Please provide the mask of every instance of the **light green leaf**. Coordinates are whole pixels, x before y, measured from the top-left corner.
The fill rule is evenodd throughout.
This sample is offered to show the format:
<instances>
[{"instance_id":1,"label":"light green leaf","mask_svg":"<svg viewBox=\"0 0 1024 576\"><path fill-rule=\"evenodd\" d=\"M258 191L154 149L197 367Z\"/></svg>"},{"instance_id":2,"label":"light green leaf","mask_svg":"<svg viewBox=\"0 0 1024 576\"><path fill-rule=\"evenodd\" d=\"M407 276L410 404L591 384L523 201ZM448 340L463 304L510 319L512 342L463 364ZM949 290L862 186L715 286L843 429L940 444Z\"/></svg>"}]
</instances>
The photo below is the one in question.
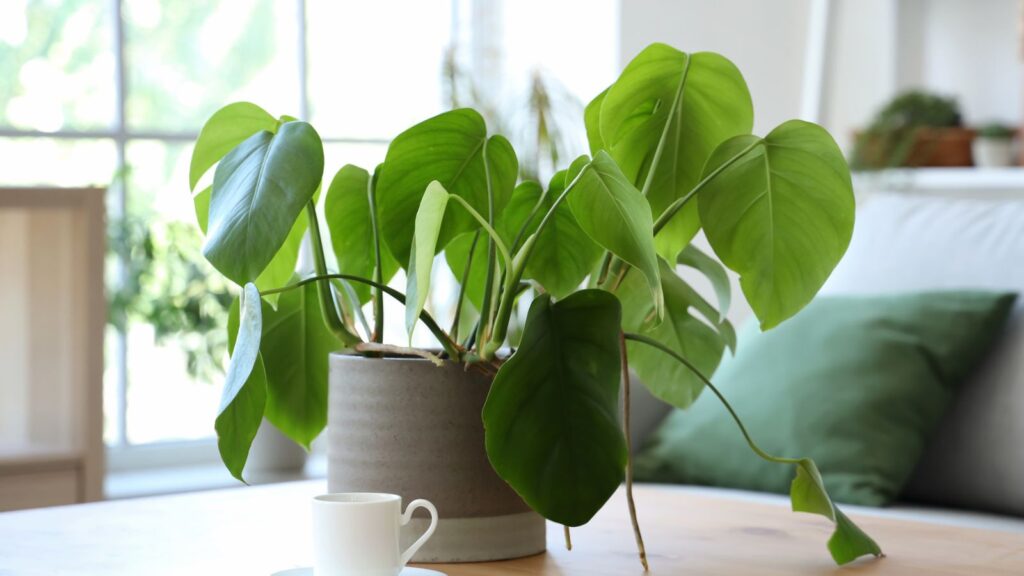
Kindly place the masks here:
<instances>
[{"instance_id":1,"label":"light green leaf","mask_svg":"<svg viewBox=\"0 0 1024 576\"><path fill-rule=\"evenodd\" d=\"M307 448L325 426L327 417L328 355L344 346L324 325L316 283L310 284L282 293L276 311L265 305L263 309L264 320L263 333L260 350L266 371L268 391L265 417L287 436Z\"/></svg>"},{"instance_id":2,"label":"light green leaf","mask_svg":"<svg viewBox=\"0 0 1024 576\"><path fill-rule=\"evenodd\" d=\"M209 210L209 228L203 255L224 275L239 284L255 280L269 264L287 238L299 216L320 185L323 169L323 149L318 135L310 125L302 122L289 122L281 126L276 134L265 131L253 135L225 156L216 169Z\"/></svg>"},{"instance_id":3,"label":"light green leaf","mask_svg":"<svg viewBox=\"0 0 1024 576\"><path fill-rule=\"evenodd\" d=\"M325 219L331 235L331 242L339 272L373 279L376 265L374 233L370 216L369 192L370 174L364 169L351 165L346 165L337 172L329 186L324 206ZM385 284L393 277L399 266L382 240L381 244L382 278ZM366 284L352 285L361 303L368 302L372 290Z\"/></svg>"},{"instance_id":4,"label":"light green leaf","mask_svg":"<svg viewBox=\"0 0 1024 576\"><path fill-rule=\"evenodd\" d=\"M486 451L494 469L535 510L550 520L569 526L579 526L589 521L622 482L627 450L618 417L620 370L619 350L620 310L616 297L602 290L582 290L553 305L550 295L539 295L530 308L519 349L498 371L483 409Z\"/></svg>"},{"instance_id":5,"label":"light green leaf","mask_svg":"<svg viewBox=\"0 0 1024 576\"><path fill-rule=\"evenodd\" d=\"M242 481L242 474L250 448L263 417L266 399L266 384L263 366L259 358L262 328L262 306L259 292L253 284L245 284L240 300L235 302L229 317L229 347L231 355L215 426L218 437L218 448L223 462L234 477Z\"/></svg>"},{"instance_id":6,"label":"light green leaf","mask_svg":"<svg viewBox=\"0 0 1024 576\"><path fill-rule=\"evenodd\" d=\"M207 231L209 214L209 210L212 187L211 184L193 196L193 201L197 222L204 236Z\"/></svg>"},{"instance_id":7,"label":"light green leaf","mask_svg":"<svg viewBox=\"0 0 1024 576\"><path fill-rule=\"evenodd\" d=\"M725 338L711 326L696 317L695 311L707 317L709 313L717 319L718 314L685 283L664 260L659 259L661 270L660 276L665 298L665 317L661 323L651 322L654 312L643 278L636 274L628 274L616 293L623 304L623 329L629 332L637 332L660 342L691 361L705 374L711 375L718 366L726 345ZM655 396L679 408L686 408L695 401L704 388L703 380L684 365L676 362L667 362L663 352L642 343L628 342L629 364L636 372L640 380Z\"/></svg>"},{"instance_id":8,"label":"light green leaf","mask_svg":"<svg viewBox=\"0 0 1024 576\"><path fill-rule=\"evenodd\" d=\"M445 217L449 194L440 183L434 181L429 183L421 199L419 208L416 213L414 231L414 237L408 270L406 298L406 327L411 339L412 332L423 309L429 292L433 260L438 248L438 239Z\"/></svg>"},{"instance_id":9,"label":"light green leaf","mask_svg":"<svg viewBox=\"0 0 1024 576\"><path fill-rule=\"evenodd\" d=\"M710 282L718 300L718 318L710 318L715 323L725 319L731 304L731 284L724 266L692 244L688 244L680 253L676 263L693 268L701 272Z\"/></svg>"},{"instance_id":10,"label":"light green leaf","mask_svg":"<svg viewBox=\"0 0 1024 576\"><path fill-rule=\"evenodd\" d=\"M600 114L604 99L607 94L608 90L607 88L596 96L586 107L584 111L584 122L590 151L591 155L596 155L599 150L603 150L605 146L600 130Z\"/></svg>"},{"instance_id":11,"label":"light green leaf","mask_svg":"<svg viewBox=\"0 0 1024 576\"><path fill-rule=\"evenodd\" d=\"M664 304L658 269L658 260L653 241L653 222L649 205L642 195L623 175L612 158L601 150L588 164L583 156L573 163L567 175L567 183L578 177L574 189L568 194L567 201L580 228L597 243L637 269L647 281L658 316L662 316Z\"/></svg>"},{"instance_id":12,"label":"light green leaf","mask_svg":"<svg viewBox=\"0 0 1024 576\"><path fill-rule=\"evenodd\" d=\"M876 556L882 555L879 545L856 525L840 510L834 505L826 491L820 474L814 462L808 458L802 458L796 466L796 475L791 486L791 502L793 511L818 514L830 519L835 525L835 529L828 542L828 548L835 562L841 565L852 561L861 556L870 554Z\"/></svg>"},{"instance_id":13,"label":"light green leaf","mask_svg":"<svg viewBox=\"0 0 1024 576\"><path fill-rule=\"evenodd\" d=\"M518 176L518 162L510 144L501 135L488 138L484 120L475 110L461 109L441 114L412 127L395 138L390 144L377 187L377 196L382 234L399 264L407 264L412 247L413 231L411 226L424 191L429 183L436 180L450 193L464 198L475 210L486 217L489 213L488 190L493 195L495 215L501 214L511 195ZM478 228L479 224L464 211L455 211L446 221L437 245L442 248L458 235ZM488 171L491 181L489 187L486 176ZM488 167L485 171L485 147Z\"/></svg>"},{"instance_id":14,"label":"light green leaf","mask_svg":"<svg viewBox=\"0 0 1024 576\"><path fill-rule=\"evenodd\" d=\"M194 190L200 179L209 169L240 143L260 131L276 131L277 120L267 112L258 106L248 102L237 102L223 107L212 115L202 128L195 144L191 158L189 175L190 189Z\"/></svg>"},{"instance_id":15,"label":"light green leaf","mask_svg":"<svg viewBox=\"0 0 1024 576\"><path fill-rule=\"evenodd\" d=\"M664 44L655 43L644 49L626 67L600 103L599 126L603 146L616 161L627 178L639 188L647 187L647 197L655 217L659 216L672 202L688 193L701 178L702 169L711 152L722 142L733 136L749 133L753 122L753 110L749 91L740 72L729 60L718 54L706 52L686 54ZM660 255L671 263L700 227L695 202L691 201L659 233L655 242ZM663 134L664 142L661 156L651 182L647 184L650 169ZM594 142L593 130L588 126L588 137Z\"/></svg>"},{"instance_id":16,"label":"light green leaf","mask_svg":"<svg viewBox=\"0 0 1024 576\"><path fill-rule=\"evenodd\" d=\"M842 153L826 130L811 123L796 120L783 123L762 140L752 136L737 137L722 144L711 157L705 170L707 174L719 171L699 192L699 213L709 242L723 263L740 274L740 286L764 329L771 328L802 309L816 294L846 250L852 234L854 218L854 199L849 171Z\"/></svg>"}]
</instances>

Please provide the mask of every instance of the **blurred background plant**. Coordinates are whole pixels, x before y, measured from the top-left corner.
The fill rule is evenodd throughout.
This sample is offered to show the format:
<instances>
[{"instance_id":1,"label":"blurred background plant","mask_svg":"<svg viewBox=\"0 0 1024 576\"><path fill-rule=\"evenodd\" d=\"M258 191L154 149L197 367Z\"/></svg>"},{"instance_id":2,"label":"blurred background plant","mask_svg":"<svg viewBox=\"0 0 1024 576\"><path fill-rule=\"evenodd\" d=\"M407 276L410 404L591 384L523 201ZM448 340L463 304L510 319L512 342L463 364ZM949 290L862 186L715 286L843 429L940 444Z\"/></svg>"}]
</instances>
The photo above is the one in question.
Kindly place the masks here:
<instances>
[{"instance_id":1,"label":"blurred background plant","mask_svg":"<svg viewBox=\"0 0 1024 576\"><path fill-rule=\"evenodd\" d=\"M854 147L850 161L851 167L858 171L906 166L929 165L929 160L938 150L944 129L958 128L962 126L962 116L956 99L918 90L912 90L897 95L876 114L866 129L856 135Z\"/></svg>"},{"instance_id":2,"label":"blurred background plant","mask_svg":"<svg viewBox=\"0 0 1024 576\"><path fill-rule=\"evenodd\" d=\"M129 323L142 322L152 326L157 343L161 344L173 338L186 357L188 374L199 381L214 382L222 375L228 350L225 328L232 299L227 282L217 274L210 274L201 253L201 240L193 224L177 221L160 221L138 213L110 222L108 250L110 254L124 256L123 282L109 291L108 323L122 331L126 331Z\"/></svg>"}]
</instances>

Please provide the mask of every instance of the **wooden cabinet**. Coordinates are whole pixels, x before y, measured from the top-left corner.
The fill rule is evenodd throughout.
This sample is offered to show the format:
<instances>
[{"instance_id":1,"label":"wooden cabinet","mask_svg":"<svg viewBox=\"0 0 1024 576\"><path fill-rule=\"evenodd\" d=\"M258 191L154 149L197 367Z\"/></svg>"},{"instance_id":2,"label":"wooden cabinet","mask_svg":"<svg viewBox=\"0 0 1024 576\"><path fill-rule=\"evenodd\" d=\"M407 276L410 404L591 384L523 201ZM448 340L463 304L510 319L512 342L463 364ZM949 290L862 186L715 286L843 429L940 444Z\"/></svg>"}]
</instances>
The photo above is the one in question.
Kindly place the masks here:
<instances>
[{"instance_id":1,"label":"wooden cabinet","mask_svg":"<svg viewBox=\"0 0 1024 576\"><path fill-rule=\"evenodd\" d=\"M101 497L103 468L102 404L103 343L106 307L103 286L105 225L103 189L36 189L0 189L0 510L97 500Z\"/></svg>"}]
</instances>

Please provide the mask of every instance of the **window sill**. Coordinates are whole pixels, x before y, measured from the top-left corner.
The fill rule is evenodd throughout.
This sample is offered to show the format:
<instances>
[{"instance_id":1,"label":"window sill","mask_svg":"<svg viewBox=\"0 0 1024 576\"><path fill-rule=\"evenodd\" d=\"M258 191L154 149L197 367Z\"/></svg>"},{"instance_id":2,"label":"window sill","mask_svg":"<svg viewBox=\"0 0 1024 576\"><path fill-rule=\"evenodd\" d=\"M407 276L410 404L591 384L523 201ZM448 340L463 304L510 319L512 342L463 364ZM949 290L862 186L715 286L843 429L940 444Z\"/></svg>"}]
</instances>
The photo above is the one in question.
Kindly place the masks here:
<instances>
[{"instance_id":1,"label":"window sill","mask_svg":"<svg viewBox=\"0 0 1024 576\"><path fill-rule=\"evenodd\" d=\"M107 499L121 499L245 486L230 475L221 463L188 466L160 467L111 471L105 477L105 494ZM326 457L322 455L311 455L302 471L269 471L246 473L246 481L251 485L326 478Z\"/></svg>"}]
</instances>

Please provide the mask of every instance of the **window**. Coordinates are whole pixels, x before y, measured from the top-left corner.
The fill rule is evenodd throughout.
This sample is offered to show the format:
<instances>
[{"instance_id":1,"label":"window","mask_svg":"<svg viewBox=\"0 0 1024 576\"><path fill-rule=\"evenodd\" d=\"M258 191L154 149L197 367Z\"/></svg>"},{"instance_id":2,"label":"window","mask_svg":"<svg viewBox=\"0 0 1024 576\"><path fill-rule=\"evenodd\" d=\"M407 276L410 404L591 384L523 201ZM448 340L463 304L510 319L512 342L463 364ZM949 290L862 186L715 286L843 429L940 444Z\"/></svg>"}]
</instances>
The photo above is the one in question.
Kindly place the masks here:
<instances>
[{"instance_id":1,"label":"window","mask_svg":"<svg viewBox=\"0 0 1024 576\"><path fill-rule=\"evenodd\" d=\"M443 73L450 46L489 95L518 94L529 71L541 65L579 98L589 98L612 80L617 65L616 2L611 0L553 3L488 0L407 0L383 2L320 0L210 0L202 3L167 0L5 0L0 3L0 123L0 185L108 185L108 211L111 229L107 274L112 313L106 341L105 436L108 446L119 448L164 441L209 440L220 393L220 362L209 359L225 352L224 317L231 289L203 260L186 181L192 144L206 118L221 105L238 100L254 101L273 113L309 118L324 139L327 171L352 162L371 169L383 160L388 140L401 130L450 106L450 83ZM585 31L565 31L586 10Z\"/></svg>"}]
</instances>

